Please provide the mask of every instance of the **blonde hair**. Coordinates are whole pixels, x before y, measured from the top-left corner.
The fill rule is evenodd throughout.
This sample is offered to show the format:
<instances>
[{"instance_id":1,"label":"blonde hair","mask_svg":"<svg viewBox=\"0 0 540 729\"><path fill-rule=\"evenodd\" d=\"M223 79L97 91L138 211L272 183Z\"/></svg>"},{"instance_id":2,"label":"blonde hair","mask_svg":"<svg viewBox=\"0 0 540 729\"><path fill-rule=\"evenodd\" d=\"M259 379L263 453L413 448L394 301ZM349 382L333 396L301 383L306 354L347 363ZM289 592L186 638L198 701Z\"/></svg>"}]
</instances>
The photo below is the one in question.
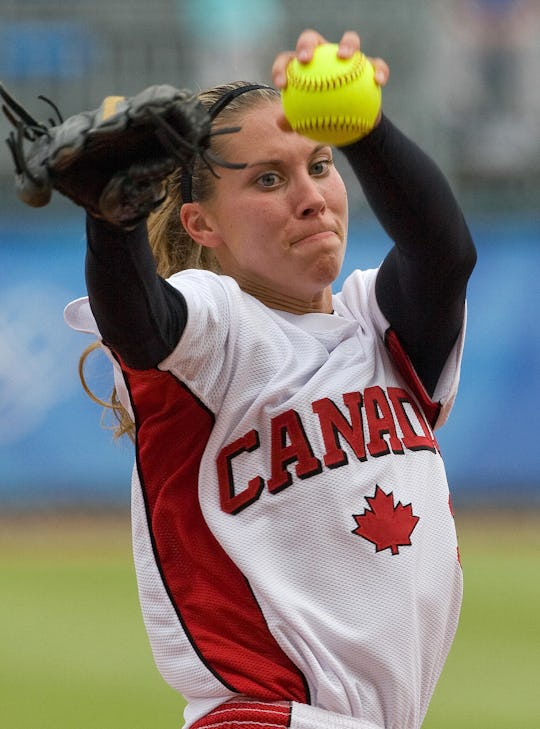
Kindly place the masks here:
<instances>
[{"instance_id":1,"label":"blonde hair","mask_svg":"<svg viewBox=\"0 0 540 729\"><path fill-rule=\"evenodd\" d=\"M167 195L161 207L150 215L147 222L149 241L159 276L166 278L179 271L191 268L208 270L220 273L220 267L211 249L201 246L192 239L182 225L180 215L180 208L185 201L182 197L182 178L188 172L179 167L167 180ZM241 81L215 87L201 92L199 98L202 104L209 109L230 94L231 98L220 111L212 126L213 131L224 130L237 124L245 113L262 103L279 99L279 92L271 87L257 86ZM90 355L101 348L101 342L97 340L84 349L79 360L79 374L84 391L95 402L103 407L102 424L105 428L105 414L110 411L114 418L113 432L115 439L127 434L134 442L135 436L135 427L132 419L120 403L115 387L108 402L96 396L88 386L85 375L85 366ZM201 202L210 198L214 191L215 175L202 158L196 157L190 178L192 199ZM211 152L227 161L226 150L228 133L211 137ZM237 89L251 86L248 93L235 94ZM213 171L219 175L219 167L212 163ZM232 162L241 162L241 160L228 160Z\"/></svg>"}]
</instances>

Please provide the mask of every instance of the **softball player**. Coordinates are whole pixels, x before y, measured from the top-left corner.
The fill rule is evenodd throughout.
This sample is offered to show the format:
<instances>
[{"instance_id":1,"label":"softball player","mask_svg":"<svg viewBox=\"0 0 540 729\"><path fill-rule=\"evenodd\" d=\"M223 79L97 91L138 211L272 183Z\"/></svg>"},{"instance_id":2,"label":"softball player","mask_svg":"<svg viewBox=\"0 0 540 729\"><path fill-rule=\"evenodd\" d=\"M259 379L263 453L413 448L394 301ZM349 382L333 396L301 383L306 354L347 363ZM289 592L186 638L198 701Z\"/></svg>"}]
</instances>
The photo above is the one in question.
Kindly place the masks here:
<instances>
[{"instance_id":1,"label":"softball player","mask_svg":"<svg viewBox=\"0 0 540 729\"><path fill-rule=\"evenodd\" d=\"M416 729L420 726L455 633L461 601L462 577L447 479L434 431L446 421L456 395L464 335L466 284L475 262L475 250L458 204L438 168L384 116L369 136L343 149L374 212L394 243L378 270L352 271L339 294L331 291L343 261L347 236L347 195L329 149L284 128L278 91L240 82L200 95L213 110L216 127L242 127L237 134L214 138L223 159L247 162L243 169L222 169L216 179L202 163L176 177L161 210L128 232L88 216L87 278L88 296L67 306L66 318L71 327L96 334L113 363L119 399L135 425L136 462L133 474L133 545L142 611L157 665L165 679L186 698L185 727L292 727L296 729ZM308 59L322 36L310 30L300 35L296 53ZM274 65L274 82L279 89L290 54L282 54ZM341 50L351 53L360 46L357 34L346 33ZM382 85L389 74L385 64L375 62Z\"/></svg>"}]
</instances>

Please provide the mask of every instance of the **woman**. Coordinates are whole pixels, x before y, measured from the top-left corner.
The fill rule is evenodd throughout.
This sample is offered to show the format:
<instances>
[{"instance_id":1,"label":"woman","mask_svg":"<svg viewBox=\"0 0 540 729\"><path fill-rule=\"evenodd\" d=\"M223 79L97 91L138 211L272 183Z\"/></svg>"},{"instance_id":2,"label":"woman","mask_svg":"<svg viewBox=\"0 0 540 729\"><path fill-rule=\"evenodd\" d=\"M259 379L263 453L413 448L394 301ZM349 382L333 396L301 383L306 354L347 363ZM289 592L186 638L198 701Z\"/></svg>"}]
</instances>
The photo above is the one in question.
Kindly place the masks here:
<instances>
[{"instance_id":1,"label":"woman","mask_svg":"<svg viewBox=\"0 0 540 729\"><path fill-rule=\"evenodd\" d=\"M137 462L133 477L133 541L141 604L156 662L166 680L187 699L186 724L201 727L233 724L401 729L420 726L455 632L461 599L461 571L444 467L433 430L444 423L456 394L464 331L466 284L475 262L475 250L459 207L438 168L382 115L373 133L343 149L378 219L395 243L378 270L352 272L339 294L331 289L343 263L347 234L347 195L329 148L293 133L284 121L277 91L239 84L200 96L209 107L219 99L215 127L241 126L240 133L213 138L222 158L247 162L244 169L222 169L217 180L203 167L172 180L169 199L148 225L162 278L157 274L144 223L129 233L88 218L87 282L92 316L85 299L69 305L65 316L73 327L97 333L113 361L120 400L136 426ZM305 63L323 36L309 30L300 35L295 54ZM345 57L359 48L359 36L349 31L341 39L340 52ZM275 59L273 82L282 88L289 52ZM389 69L376 60L377 78L384 85Z\"/></svg>"}]
</instances>

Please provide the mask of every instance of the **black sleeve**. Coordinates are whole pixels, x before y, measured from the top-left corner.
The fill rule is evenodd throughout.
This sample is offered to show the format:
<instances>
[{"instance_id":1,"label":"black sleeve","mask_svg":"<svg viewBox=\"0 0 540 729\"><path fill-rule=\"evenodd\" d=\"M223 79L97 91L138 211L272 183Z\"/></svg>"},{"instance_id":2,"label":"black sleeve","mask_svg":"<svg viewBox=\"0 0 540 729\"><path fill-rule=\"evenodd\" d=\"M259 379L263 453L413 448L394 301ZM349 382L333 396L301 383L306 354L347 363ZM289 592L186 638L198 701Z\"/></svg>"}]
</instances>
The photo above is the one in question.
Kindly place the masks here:
<instances>
[{"instance_id":1,"label":"black sleeve","mask_svg":"<svg viewBox=\"0 0 540 729\"><path fill-rule=\"evenodd\" d=\"M430 158L383 116L377 128L361 141L342 149L360 182L369 204L384 229L395 244L385 258L377 277L376 292L378 303L412 362L428 393L432 395L443 367L462 326L467 281L476 263L476 251L463 215L443 174Z\"/></svg>"},{"instance_id":2,"label":"black sleeve","mask_svg":"<svg viewBox=\"0 0 540 729\"><path fill-rule=\"evenodd\" d=\"M183 331L187 318L186 302L181 293L157 275L155 263L148 241L145 223L141 223L134 231L126 232L88 216L87 227L86 281L90 305L105 344L118 354L127 365L141 370L154 367L173 351Z\"/></svg>"}]
</instances>

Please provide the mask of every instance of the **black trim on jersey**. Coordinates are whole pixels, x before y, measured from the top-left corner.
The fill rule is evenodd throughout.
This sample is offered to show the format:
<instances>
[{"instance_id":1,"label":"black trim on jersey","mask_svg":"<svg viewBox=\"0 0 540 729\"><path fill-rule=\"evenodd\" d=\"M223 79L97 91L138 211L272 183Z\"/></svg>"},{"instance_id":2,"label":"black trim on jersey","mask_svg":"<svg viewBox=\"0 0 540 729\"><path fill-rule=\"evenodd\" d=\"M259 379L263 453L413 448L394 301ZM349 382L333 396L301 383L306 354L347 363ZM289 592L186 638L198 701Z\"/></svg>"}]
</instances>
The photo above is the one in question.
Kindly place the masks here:
<instances>
[{"instance_id":1,"label":"black trim on jersey","mask_svg":"<svg viewBox=\"0 0 540 729\"><path fill-rule=\"evenodd\" d=\"M159 573L162 586L168 597L175 614L189 643L203 666L228 690L237 694L242 692L221 674L203 652L193 635L171 586L168 576L164 567L158 546L154 526L154 514L149 501L148 490L145 480L146 471L141 455L139 437L135 439L135 457L146 519L146 524L151 545L155 565ZM304 673L281 649L269 627L266 617L247 577L241 570L237 568L241 579L252 597L261 620L267 628L270 639L289 661L302 685L305 703L311 703L311 696L308 682ZM130 399L137 435L141 424L139 405L133 393L132 375L115 352L111 353L121 368L126 388ZM185 383L169 371L161 374L169 378L191 399L206 413L213 427L215 420L215 414ZM186 482L185 487L191 487Z\"/></svg>"},{"instance_id":2,"label":"black trim on jersey","mask_svg":"<svg viewBox=\"0 0 540 729\"><path fill-rule=\"evenodd\" d=\"M160 576L161 582L176 616L193 650L201 662L207 669L224 687L233 692L237 692L236 688L227 682L208 662L202 654L187 625L173 593L163 566L156 540L156 536L152 524L152 511L149 504L147 489L145 482L145 471L141 463L139 438L135 440L135 457L141 490L141 495L144 503L147 528L155 564ZM140 421L138 407L133 396L130 377L123 367L122 372L132 408L136 430L138 432ZM191 395L195 397L189 388L170 371L168 375ZM214 415L200 400L196 398L212 419L216 419ZM113 356L121 367L122 363L119 357L113 352Z\"/></svg>"}]
</instances>

